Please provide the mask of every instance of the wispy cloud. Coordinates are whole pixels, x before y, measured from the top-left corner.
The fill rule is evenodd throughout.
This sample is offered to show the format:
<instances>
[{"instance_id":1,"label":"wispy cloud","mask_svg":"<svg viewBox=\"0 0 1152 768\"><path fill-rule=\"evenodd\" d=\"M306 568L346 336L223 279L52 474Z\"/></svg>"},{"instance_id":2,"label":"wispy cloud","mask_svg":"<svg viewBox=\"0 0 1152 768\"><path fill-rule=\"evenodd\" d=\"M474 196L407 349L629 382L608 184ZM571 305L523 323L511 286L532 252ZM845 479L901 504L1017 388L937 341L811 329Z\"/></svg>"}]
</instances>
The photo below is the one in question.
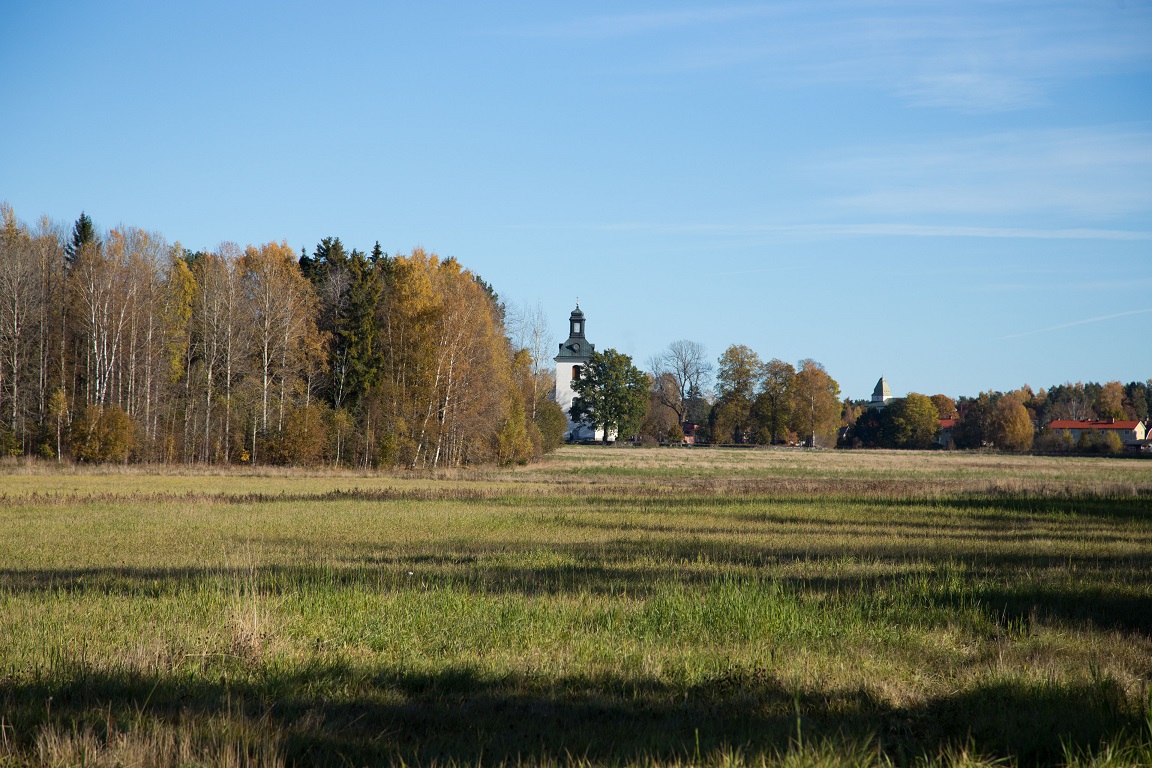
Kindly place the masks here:
<instances>
[{"instance_id":1,"label":"wispy cloud","mask_svg":"<svg viewBox=\"0 0 1152 768\"><path fill-rule=\"evenodd\" d=\"M1008 3L974 0L961 4L924 3L919 0L826 1L822 2L742 5L586 16L499 29L499 34L534 39L570 41L574 44L631 37L644 37L645 60L631 64L650 73L696 70L738 70L765 83L785 86L824 82L853 83L886 90L912 104L971 112L992 112L1026 108L1045 102L1053 82L1107 72L1152 70L1152 8L1145 3L1107 5L1066 0L1038 0Z\"/></svg>"},{"instance_id":2,"label":"wispy cloud","mask_svg":"<svg viewBox=\"0 0 1152 768\"><path fill-rule=\"evenodd\" d=\"M542 229L617 232L647 232L678 235L693 234L724 236L792 236L826 238L878 237L1002 238L1011 239L1064 240L1152 241L1152 230L1068 228L1058 229L995 227L886 223L765 224L625 222L610 223L548 223L507 225L509 229Z\"/></svg>"},{"instance_id":3,"label":"wispy cloud","mask_svg":"<svg viewBox=\"0 0 1152 768\"><path fill-rule=\"evenodd\" d=\"M1152 313L1152 308L1145 308L1082 319L1038 329L999 337L1000 340L1016 339L1086 325L1132 316Z\"/></svg>"},{"instance_id":4,"label":"wispy cloud","mask_svg":"<svg viewBox=\"0 0 1152 768\"><path fill-rule=\"evenodd\" d=\"M744 275L806 271L810 270L810 265L798 265L794 266L780 266L730 271L708 272L708 278L720 277Z\"/></svg>"},{"instance_id":5,"label":"wispy cloud","mask_svg":"<svg viewBox=\"0 0 1152 768\"><path fill-rule=\"evenodd\" d=\"M994 216L1049 215L1080 222L1099 222L1152 214L1152 130L1127 126L1076 129L1016 131L966 139L878 148L856 148L838 154L811 168L814 179L824 187L842 190L833 199L846 210L896 217L939 214Z\"/></svg>"},{"instance_id":6,"label":"wispy cloud","mask_svg":"<svg viewBox=\"0 0 1152 768\"><path fill-rule=\"evenodd\" d=\"M1143 241L1152 240L1152 231L1105 229L1054 229L908 224L889 223L868 224L836 224L763 226L748 228L744 231L840 237L920 237L1064 240L1100 240Z\"/></svg>"},{"instance_id":7,"label":"wispy cloud","mask_svg":"<svg viewBox=\"0 0 1152 768\"><path fill-rule=\"evenodd\" d=\"M511 36L552 39L602 39L642 35L684 28L698 29L701 25L719 25L752 19L784 16L801 8L801 6L773 5L752 5L686 9L640 13L605 14L577 17L561 21L522 24L497 30L500 34Z\"/></svg>"},{"instance_id":8,"label":"wispy cloud","mask_svg":"<svg viewBox=\"0 0 1152 768\"><path fill-rule=\"evenodd\" d=\"M928 72L908 78L895 89L910 102L923 106L951 108L961 111L979 113L1023 108L1042 104L1046 100L1042 88L1033 80L997 72L945 71L941 72Z\"/></svg>"}]
</instances>

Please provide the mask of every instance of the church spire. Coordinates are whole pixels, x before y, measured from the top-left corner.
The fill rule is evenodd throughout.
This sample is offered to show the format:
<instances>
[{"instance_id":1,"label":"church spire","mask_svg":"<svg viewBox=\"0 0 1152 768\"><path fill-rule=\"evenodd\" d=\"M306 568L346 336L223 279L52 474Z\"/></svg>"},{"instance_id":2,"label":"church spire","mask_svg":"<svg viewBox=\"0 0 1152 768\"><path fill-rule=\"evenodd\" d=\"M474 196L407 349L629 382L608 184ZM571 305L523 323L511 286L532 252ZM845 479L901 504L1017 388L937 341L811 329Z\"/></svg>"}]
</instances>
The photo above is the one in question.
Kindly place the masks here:
<instances>
[{"instance_id":1,"label":"church spire","mask_svg":"<svg viewBox=\"0 0 1152 768\"><path fill-rule=\"evenodd\" d=\"M585 316L580 308L577 298L577 303L575 308L570 315L570 339L581 339L585 337Z\"/></svg>"}]
</instances>

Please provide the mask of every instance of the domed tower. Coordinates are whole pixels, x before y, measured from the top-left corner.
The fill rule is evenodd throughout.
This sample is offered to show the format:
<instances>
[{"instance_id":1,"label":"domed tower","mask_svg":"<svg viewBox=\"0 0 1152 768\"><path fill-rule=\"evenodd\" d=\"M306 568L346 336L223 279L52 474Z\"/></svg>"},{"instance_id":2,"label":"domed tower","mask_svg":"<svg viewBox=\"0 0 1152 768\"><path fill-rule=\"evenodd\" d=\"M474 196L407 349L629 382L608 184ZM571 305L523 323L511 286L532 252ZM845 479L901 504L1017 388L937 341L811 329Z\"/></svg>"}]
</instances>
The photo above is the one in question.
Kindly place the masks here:
<instances>
[{"instance_id":1,"label":"domed tower","mask_svg":"<svg viewBox=\"0 0 1152 768\"><path fill-rule=\"evenodd\" d=\"M587 341L585 334L585 316L578 303L570 315L569 322L570 327L568 340L560 344L559 353L554 359L557 364L556 372L555 399L568 419L567 438L573 440L602 439L602 431L598 430L594 431L586 426L573 422L570 411L575 395L571 384L579 375L581 368L588 363L591 354L594 350L594 345Z\"/></svg>"}]
</instances>

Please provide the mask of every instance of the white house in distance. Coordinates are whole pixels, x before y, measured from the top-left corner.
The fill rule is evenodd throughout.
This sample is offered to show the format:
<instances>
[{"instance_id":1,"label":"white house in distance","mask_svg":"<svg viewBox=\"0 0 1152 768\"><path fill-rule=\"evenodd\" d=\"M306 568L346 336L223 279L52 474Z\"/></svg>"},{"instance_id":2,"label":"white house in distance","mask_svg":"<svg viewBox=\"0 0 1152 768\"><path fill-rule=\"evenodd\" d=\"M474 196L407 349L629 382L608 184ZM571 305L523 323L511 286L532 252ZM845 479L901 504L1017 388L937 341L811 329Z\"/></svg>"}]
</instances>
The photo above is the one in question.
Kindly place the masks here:
<instances>
[{"instance_id":1,"label":"white house in distance","mask_svg":"<svg viewBox=\"0 0 1152 768\"><path fill-rule=\"evenodd\" d=\"M595 346L585 338L585 317L578 303L569 318L570 331L568 339L560 344L559 353L554 359L557 364L555 382L555 400L562 409L568 420L566 440L601 440L603 436L603 429L593 430L584 425L575 423L570 413L575 394L572 388L572 383L579 375L581 368L588 363Z\"/></svg>"}]
</instances>

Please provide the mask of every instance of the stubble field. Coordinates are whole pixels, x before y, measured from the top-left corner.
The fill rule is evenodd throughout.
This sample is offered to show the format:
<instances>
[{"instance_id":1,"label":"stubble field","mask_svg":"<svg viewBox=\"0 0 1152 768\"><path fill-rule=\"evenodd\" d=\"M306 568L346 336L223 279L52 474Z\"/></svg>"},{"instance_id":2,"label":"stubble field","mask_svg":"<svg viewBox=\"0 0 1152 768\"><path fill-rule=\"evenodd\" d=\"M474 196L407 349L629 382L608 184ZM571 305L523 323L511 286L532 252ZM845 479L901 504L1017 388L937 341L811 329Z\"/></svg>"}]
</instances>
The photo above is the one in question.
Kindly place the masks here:
<instances>
[{"instance_id":1,"label":"stubble field","mask_svg":"<svg viewBox=\"0 0 1152 768\"><path fill-rule=\"evenodd\" d=\"M175 765L569 764L716 765L969 765L1000 760L1019 765L1131 765L1152 763L1152 462L969 454L571 447L530 468L422 475L385 475L287 470L171 471L0 466L0 764Z\"/></svg>"}]
</instances>

